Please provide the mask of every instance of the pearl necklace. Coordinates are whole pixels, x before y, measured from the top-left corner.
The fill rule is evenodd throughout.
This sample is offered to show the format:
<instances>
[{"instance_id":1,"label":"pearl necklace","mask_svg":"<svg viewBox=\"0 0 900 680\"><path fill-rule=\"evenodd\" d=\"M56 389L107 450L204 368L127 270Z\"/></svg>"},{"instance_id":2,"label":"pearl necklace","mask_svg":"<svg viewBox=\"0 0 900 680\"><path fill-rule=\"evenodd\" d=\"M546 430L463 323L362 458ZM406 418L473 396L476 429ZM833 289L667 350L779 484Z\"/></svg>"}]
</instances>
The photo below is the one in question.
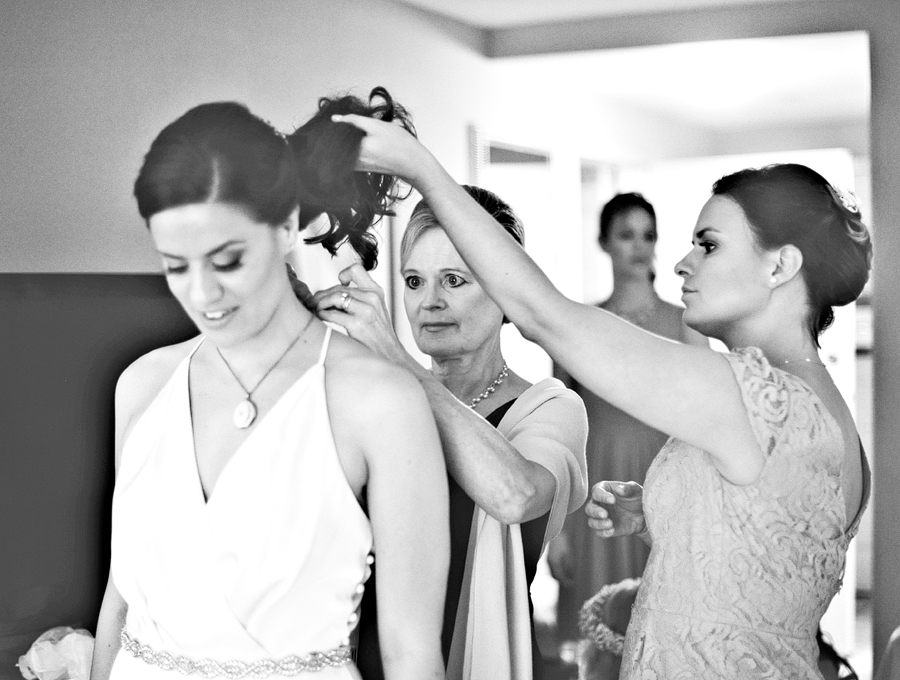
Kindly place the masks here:
<instances>
[{"instance_id":1,"label":"pearl necklace","mask_svg":"<svg viewBox=\"0 0 900 680\"><path fill-rule=\"evenodd\" d=\"M796 363L808 363L806 364L825 366L824 362L814 360L814 359L808 357L802 359L788 360L781 362L782 365L786 365Z\"/></svg>"},{"instance_id":2,"label":"pearl necklace","mask_svg":"<svg viewBox=\"0 0 900 680\"><path fill-rule=\"evenodd\" d=\"M479 395L472 399L470 403L468 404L469 408L474 408L478 403L487 398L500 386L508 375L508 368L506 363L504 362L503 366L497 377L488 387L488 388Z\"/></svg>"}]
</instances>

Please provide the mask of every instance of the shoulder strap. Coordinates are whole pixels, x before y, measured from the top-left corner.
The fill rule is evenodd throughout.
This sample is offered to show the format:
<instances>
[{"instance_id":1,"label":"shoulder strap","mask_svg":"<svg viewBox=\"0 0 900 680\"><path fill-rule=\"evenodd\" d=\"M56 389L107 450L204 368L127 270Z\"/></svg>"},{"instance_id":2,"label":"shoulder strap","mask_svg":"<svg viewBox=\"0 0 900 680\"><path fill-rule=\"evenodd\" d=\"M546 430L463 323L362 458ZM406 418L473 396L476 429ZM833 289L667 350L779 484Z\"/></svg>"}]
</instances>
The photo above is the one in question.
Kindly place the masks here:
<instances>
[{"instance_id":1,"label":"shoulder strap","mask_svg":"<svg viewBox=\"0 0 900 680\"><path fill-rule=\"evenodd\" d=\"M202 344L205 339L205 336L201 336L199 341L189 353L187 358L190 360L194 354L199 348Z\"/></svg>"},{"instance_id":2,"label":"shoulder strap","mask_svg":"<svg viewBox=\"0 0 900 680\"><path fill-rule=\"evenodd\" d=\"M324 364L328 349L332 332L332 328L326 324L326 330L321 349L319 358L316 365L322 365Z\"/></svg>"}]
</instances>

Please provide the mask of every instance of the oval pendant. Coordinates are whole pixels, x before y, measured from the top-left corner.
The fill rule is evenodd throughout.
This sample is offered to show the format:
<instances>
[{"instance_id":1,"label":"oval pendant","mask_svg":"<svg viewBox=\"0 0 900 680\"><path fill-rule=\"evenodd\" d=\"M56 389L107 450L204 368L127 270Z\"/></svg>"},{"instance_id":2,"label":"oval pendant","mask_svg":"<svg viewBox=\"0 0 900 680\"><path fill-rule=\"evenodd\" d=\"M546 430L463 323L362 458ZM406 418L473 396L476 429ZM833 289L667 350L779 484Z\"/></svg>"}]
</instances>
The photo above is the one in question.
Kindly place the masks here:
<instances>
[{"instance_id":1,"label":"oval pendant","mask_svg":"<svg viewBox=\"0 0 900 680\"><path fill-rule=\"evenodd\" d=\"M233 418L235 426L241 429L245 429L252 425L257 415L257 409L254 403L248 398L239 403L235 409L233 414Z\"/></svg>"}]
</instances>

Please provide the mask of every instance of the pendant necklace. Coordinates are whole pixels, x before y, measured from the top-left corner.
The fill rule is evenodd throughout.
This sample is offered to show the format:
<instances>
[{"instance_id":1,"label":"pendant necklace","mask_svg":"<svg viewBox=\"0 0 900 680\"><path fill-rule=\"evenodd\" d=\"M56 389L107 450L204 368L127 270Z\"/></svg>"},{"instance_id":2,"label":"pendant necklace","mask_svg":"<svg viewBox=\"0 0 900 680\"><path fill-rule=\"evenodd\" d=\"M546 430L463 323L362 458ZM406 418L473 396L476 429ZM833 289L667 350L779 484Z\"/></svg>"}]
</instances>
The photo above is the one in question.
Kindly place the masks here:
<instances>
[{"instance_id":1,"label":"pendant necklace","mask_svg":"<svg viewBox=\"0 0 900 680\"><path fill-rule=\"evenodd\" d=\"M474 408L477 404L491 395L503 382L508 375L508 368L506 363L504 362L503 366L497 377L488 387L484 392L472 399L470 403L468 404L469 408Z\"/></svg>"},{"instance_id":2,"label":"pendant necklace","mask_svg":"<svg viewBox=\"0 0 900 680\"><path fill-rule=\"evenodd\" d=\"M238 429L246 429L254 423L258 413L258 409L252 399L252 395L267 377L297 343L310 323L307 323L297 336L251 390L247 390L218 348L216 350L230 372L247 396L235 407L233 414L233 422Z\"/></svg>"}]
</instances>

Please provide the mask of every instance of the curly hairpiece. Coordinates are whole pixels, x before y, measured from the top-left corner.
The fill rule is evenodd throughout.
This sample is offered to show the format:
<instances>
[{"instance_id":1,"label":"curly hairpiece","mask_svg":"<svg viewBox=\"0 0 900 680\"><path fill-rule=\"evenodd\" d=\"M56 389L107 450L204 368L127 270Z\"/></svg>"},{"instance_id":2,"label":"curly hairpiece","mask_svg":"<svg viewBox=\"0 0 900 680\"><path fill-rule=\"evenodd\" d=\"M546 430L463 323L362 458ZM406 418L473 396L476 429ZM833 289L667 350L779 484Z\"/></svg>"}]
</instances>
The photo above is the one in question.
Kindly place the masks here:
<instances>
[{"instance_id":1,"label":"curly hairpiece","mask_svg":"<svg viewBox=\"0 0 900 680\"><path fill-rule=\"evenodd\" d=\"M409 195L400 191L398 180L393 176L355 171L361 141L365 133L350 124L332 122L332 116L338 114L356 114L388 122L397 122L412 134L416 134L408 111L393 99L384 87L375 87L366 102L352 95L320 99L317 113L306 123L289 135L288 139L296 161L299 178L300 226L304 227L324 213L329 219L329 228L322 233L306 238L306 243L319 243L333 255L347 241L360 257L365 268L370 271L377 263L377 240L369 228L386 215L394 215L393 204Z\"/></svg>"}]
</instances>

